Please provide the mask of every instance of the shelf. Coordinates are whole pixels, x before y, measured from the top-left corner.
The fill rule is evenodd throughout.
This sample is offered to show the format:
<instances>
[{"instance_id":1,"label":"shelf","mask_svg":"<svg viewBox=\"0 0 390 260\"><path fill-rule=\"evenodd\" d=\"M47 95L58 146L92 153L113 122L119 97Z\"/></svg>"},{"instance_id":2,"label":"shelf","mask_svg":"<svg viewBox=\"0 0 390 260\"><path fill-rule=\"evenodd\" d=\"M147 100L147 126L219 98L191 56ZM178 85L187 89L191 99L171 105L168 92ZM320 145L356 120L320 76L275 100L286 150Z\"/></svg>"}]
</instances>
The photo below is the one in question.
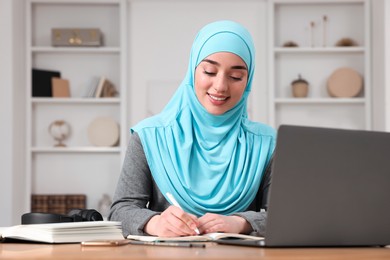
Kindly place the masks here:
<instances>
[{"instance_id":1,"label":"shelf","mask_svg":"<svg viewBox=\"0 0 390 260\"><path fill-rule=\"evenodd\" d=\"M276 104L363 104L367 101L363 98L276 98L275 101Z\"/></svg>"},{"instance_id":2,"label":"shelf","mask_svg":"<svg viewBox=\"0 0 390 260\"><path fill-rule=\"evenodd\" d=\"M370 2L366 0L274 0L269 0L269 43L271 47L269 55L269 66L270 70L269 89L270 110L269 115L270 124L276 127L286 122L296 124L318 126L342 127L371 130L371 95L370 62L370 19L369 14ZM351 68L362 76L364 91L361 96L348 98L330 97L326 89L328 80L334 71L343 67ZM305 98L296 98L291 95L291 83L297 79L297 75L301 75L309 84L309 96ZM335 46L343 39L351 39L356 46ZM298 47L283 47L288 42L295 42Z\"/></svg>"},{"instance_id":3,"label":"shelf","mask_svg":"<svg viewBox=\"0 0 390 260\"><path fill-rule=\"evenodd\" d=\"M364 53L365 49L364 47L275 47L274 50L275 53Z\"/></svg>"},{"instance_id":4,"label":"shelf","mask_svg":"<svg viewBox=\"0 0 390 260\"><path fill-rule=\"evenodd\" d=\"M119 47L61 47L41 46L35 46L30 48L33 53L110 53L119 54L121 50L120 49Z\"/></svg>"},{"instance_id":5,"label":"shelf","mask_svg":"<svg viewBox=\"0 0 390 260\"><path fill-rule=\"evenodd\" d=\"M120 98L52 98L48 97L50 98L32 98L32 103L35 104L71 104L69 105L78 104L110 104L115 103L119 104L120 102Z\"/></svg>"},{"instance_id":6,"label":"shelf","mask_svg":"<svg viewBox=\"0 0 390 260\"><path fill-rule=\"evenodd\" d=\"M117 147L89 147L85 146L87 147L32 147L31 150L32 153L119 153L121 148Z\"/></svg>"},{"instance_id":7,"label":"shelf","mask_svg":"<svg viewBox=\"0 0 390 260\"><path fill-rule=\"evenodd\" d=\"M104 193L111 194L115 188L116 180L126 151L127 117L127 72L127 0L26 0L26 89L27 113L26 120L26 165L25 211L31 211L31 195L50 192L67 194L72 193L81 193L87 195L87 207L98 208L99 200ZM69 81L70 97L32 97L32 69L38 69L61 72L61 78ZM52 46L52 28L98 28L102 34L102 46ZM89 127L94 120L102 117L112 118L119 126L119 138L117 146L109 147L94 146L89 139ZM120 94L107 98L83 97L93 84L102 76L106 77ZM48 127L56 120L63 120L70 125L70 134L65 147L53 147L56 143L48 131ZM95 179L93 187L87 186L91 179ZM100 128L102 133L106 133L105 129Z\"/></svg>"}]
</instances>

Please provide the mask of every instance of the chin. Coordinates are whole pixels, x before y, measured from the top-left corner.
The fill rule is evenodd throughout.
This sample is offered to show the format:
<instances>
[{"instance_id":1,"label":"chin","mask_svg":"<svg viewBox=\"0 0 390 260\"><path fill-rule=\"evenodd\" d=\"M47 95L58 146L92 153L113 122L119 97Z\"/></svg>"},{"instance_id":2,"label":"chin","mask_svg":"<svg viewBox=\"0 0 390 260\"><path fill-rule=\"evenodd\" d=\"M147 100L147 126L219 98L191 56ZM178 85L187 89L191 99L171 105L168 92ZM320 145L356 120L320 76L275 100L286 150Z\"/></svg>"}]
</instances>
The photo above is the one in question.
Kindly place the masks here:
<instances>
[{"instance_id":1,"label":"chin","mask_svg":"<svg viewBox=\"0 0 390 260\"><path fill-rule=\"evenodd\" d=\"M226 112L225 110L221 111L223 110L209 109L205 109L209 112L208 113L216 116L224 114Z\"/></svg>"}]
</instances>

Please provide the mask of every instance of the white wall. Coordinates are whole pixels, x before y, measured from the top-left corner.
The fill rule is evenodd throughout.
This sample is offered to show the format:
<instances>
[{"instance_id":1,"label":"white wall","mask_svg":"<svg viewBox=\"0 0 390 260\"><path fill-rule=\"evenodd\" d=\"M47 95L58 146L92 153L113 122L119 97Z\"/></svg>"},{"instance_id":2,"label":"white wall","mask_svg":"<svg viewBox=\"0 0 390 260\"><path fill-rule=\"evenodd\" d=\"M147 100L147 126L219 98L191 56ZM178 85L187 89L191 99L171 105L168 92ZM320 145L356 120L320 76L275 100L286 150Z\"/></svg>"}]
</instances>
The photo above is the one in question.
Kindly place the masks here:
<instances>
[{"instance_id":1,"label":"white wall","mask_svg":"<svg viewBox=\"0 0 390 260\"><path fill-rule=\"evenodd\" d=\"M385 91L384 78L385 80L385 55L384 57L385 42L384 33L386 24L385 21L385 11L384 6L386 1L380 0L372 1L371 10L373 15L371 15L372 19L371 30L372 39L371 43L372 49L372 77L371 77L373 89L372 90L372 96L373 100L372 105L372 117L373 129L378 130L385 130L386 126L386 120L384 120L386 112Z\"/></svg>"},{"instance_id":2,"label":"white wall","mask_svg":"<svg viewBox=\"0 0 390 260\"><path fill-rule=\"evenodd\" d=\"M24 77L22 71L24 71L23 62L23 24L24 20L20 18L23 12L23 4L21 0L0 0L0 34L2 38L0 42L0 87L1 91L0 100L0 178L0 226L6 226L20 223L20 216L23 206L21 202L21 195L23 195L24 180L23 176L24 170L24 153L23 148L24 130L23 125L24 117L23 113L25 108L23 102L24 97L22 89Z\"/></svg>"},{"instance_id":3,"label":"white wall","mask_svg":"<svg viewBox=\"0 0 390 260\"><path fill-rule=\"evenodd\" d=\"M256 68L251 96L252 104L250 114L254 120L266 122L267 118L267 81L266 66L267 58L266 51L267 19L266 14L267 6L265 0L243 0L239 1L233 0L187 0L183 1L175 0L167 0L163 1L155 0L131 0L129 6L129 35L129 66L128 73L130 90L128 93L130 122L128 128L152 113L160 111L170 98L172 94L177 88L184 77L188 64L191 45L199 29L211 21L230 19L242 23L252 34L256 47Z\"/></svg>"},{"instance_id":4,"label":"white wall","mask_svg":"<svg viewBox=\"0 0 390 260\"><path fill-rule=\"evenodd\" d=\"M0 198L1 215L0 213L0 226L8 225L11 221L11 214L7 214L12 211L12 198L8 195L12 194L12 167L12 154L13 150L12 143L13 138L12 131L12 110L13 101L12 84L12 56L9 50L12 50L12 27L8 26L12 20L12 5L10 1L0 1L0 35L2 35L2 39L0 42L0 75L1 83L0 108L0 120L1 124L0 131L0 144L1 142L0 154L1 166L0 177L1 175L0 188L1 193Z\"/></svg>"},{"instance_id":5,"label":"white wall","mask_svg":"<svg viewBox=\"0 0 390 260\"><path fill-rule=\"evenodd\" d=\"M385 26L384 31L385 36L384 37L384 46L388 47L384 49L384 55L383 55L385 59L384 64L384 87L386 91L384 96L385 98L385 111L386 111L384 119L385 123L385 129L390 132L390 5L389 1L385 1L383 10L384 8L385 15L384 22Z\"/></svg>"}]
</instances>

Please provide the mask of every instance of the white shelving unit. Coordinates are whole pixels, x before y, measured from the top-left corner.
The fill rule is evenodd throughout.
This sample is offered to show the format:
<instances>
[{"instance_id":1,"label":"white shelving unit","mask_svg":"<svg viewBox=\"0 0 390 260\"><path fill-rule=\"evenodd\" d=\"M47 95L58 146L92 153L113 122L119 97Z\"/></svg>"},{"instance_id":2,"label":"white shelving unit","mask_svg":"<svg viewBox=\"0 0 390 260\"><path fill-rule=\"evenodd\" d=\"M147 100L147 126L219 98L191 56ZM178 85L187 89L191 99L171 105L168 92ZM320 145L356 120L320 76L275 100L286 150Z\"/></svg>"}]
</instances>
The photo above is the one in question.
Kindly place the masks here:
<instances>
[{"instance_id":1,"label":"white shelving unit","mask_svg":"<svg viewBox=\"0 0 390 260\"><path fill-rule=\"evenodd\" d=\"M111 196L115 188L126 148L127 136L126 71L127 46L126 42L127 22L127 2L123 0L54 0L50 1L36 0L27 0L26 5L26 54L27 58L26 75L27 127L26 132L27 154L26 170L27 196L25 200L26 212L30 210L31 194L78 194L82 193L87 195L87 207L97 209L99 200L105 192ZM61 71L61 77L69 80L71 98L32 97L32 68ZM103 47L51 47L51 28L99 28L103 35ZM118 146L112 147L95 147L88 141L88 126L96 118L102 116L112 117L120 126L120 140ZM83 98L82 95L89 86L93 78L106 76L115 86L119 93L118 97L110 98ZM71 125L71 136L65 141L66 147L54 147L55 142L48 132L48 127L54 120L64 120Z\"/></svg>"},{"instance_id":2,"label":"white shelving unit","mask_svg":"<svg viewBox=\"0 0 390 260\"><path fill-rule=\"evenodd\" d=\"M269 121L272 126L277 127L282 124L290 124L357 129L371 129L371 91L370 68L370 0L270 0L268 8L269 16L269 67L270 71L269 84ZM357 71L363 78L363 92L358 97L346 98L339 98L331 97L327 91L327 80L334 70L342 67L348 67ZM291 82L298 78L299 74L309 82L309 95L304 98L296 98L292 96ZM358 46L348 47L336 47L336 42L343 38L350 38L356 42ZM291 42L297 43L298 47L284 47L284 43ZM324 26L324 16L326 21Z\"/></svg>"}]
</instances>

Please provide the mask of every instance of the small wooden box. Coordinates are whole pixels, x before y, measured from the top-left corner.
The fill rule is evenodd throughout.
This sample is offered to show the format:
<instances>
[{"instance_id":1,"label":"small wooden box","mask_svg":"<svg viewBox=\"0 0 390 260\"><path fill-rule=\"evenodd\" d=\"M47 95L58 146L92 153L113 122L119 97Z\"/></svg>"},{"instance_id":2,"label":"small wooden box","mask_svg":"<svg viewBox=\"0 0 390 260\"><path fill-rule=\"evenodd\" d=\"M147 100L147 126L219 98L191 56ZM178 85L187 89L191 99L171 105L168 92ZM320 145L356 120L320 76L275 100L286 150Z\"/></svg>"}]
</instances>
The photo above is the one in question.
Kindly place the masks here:
<instances>
[{"instance_id":1,"label":"small wooden box","mask_svg":"<svg viewBox=\"0 0 390 260\"><path fill-rule=\"evenodd\" d=\"M102 45L102 35L100 29L96 28L52 28L52 46L94 46L94 47Z\"/></svg>"}]
</instances>

